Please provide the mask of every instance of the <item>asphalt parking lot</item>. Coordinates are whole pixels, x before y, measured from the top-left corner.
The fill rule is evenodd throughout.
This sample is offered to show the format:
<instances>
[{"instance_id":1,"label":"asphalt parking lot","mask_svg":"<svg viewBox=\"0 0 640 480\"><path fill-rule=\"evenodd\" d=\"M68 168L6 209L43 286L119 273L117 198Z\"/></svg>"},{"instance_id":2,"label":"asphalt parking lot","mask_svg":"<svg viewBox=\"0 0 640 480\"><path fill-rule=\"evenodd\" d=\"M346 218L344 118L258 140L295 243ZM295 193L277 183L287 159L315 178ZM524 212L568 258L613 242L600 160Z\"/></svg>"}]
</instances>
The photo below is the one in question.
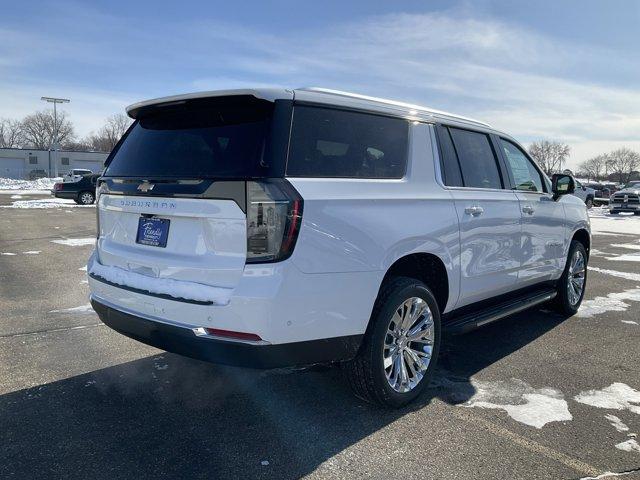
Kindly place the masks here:
<instances>
[{"instance_id":1,"label":"asphalt parking lot","mask_svg":"<svg viewBox=\"0 0 640 480\"><path fill-rule=\"evenodd\" d=\"M574 479L631 471L624 478L640 478L640 451L635 435L640 433L640 270L636 255L640 254L639 217L625 217L613 231L595 234L585 304L579 315L568 319L544 310L531 310L467 335L446 338L435 384L419 403L401 411L386 411L360 402L351 393L338 368L302 370L254 371L215 366L169 354L130 340L105 327L87 307L88 290L82 269L92 248L90 240L95 234L95 208L62 207L42 209L0 208L0 477L5 478L341 478L421 478ZM13 204L9 195L0 195L0 207Z\"/></svg>"}]
</instances>

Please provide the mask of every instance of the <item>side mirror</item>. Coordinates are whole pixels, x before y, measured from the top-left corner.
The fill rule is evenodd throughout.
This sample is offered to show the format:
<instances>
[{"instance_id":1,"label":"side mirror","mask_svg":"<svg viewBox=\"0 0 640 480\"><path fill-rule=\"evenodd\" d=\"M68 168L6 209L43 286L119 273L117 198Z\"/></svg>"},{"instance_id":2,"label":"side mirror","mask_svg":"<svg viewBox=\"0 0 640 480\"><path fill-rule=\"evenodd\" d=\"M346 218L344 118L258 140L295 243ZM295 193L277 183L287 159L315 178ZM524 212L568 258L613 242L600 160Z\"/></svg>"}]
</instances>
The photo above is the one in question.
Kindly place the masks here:
<instances>
[{"instance_id":1,"label":"side mirror","mask_svg":"<svg viewBox=\"0 0 640 480\"><path fill-rule=\"evenodd\" d=\"M558 199L560 196L574 193L575 189L575 182L572 176L564 174L553 174L552 179L552 191L554 199Z\"/></svg>"}]
</instances>

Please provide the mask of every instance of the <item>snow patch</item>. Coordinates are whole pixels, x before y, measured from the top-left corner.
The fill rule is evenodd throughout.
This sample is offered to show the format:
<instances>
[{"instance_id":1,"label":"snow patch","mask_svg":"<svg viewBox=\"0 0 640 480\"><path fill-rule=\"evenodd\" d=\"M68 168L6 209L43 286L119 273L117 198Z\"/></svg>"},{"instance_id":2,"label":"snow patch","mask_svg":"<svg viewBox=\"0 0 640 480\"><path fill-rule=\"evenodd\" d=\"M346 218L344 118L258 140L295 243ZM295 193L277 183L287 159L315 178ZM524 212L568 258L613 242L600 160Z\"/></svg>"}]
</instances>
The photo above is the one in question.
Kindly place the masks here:
<instances>
[{"instance_id":1,"label":"snow patch","mask_svg":"<svg viewBox=\"0 0 640 480\"><path fill-rule=\"evenodd\" d=\"M640 235L640 217L632 215L617 215L615 216L606 214L608 215L590 215L591 231L594 236L602 235Z\"/></svg>"},{"instance_id":2,"label":"snow patch","mask_svg":"<svg viewBox=\"0 0 640 480\"><path fill-rule=\"evenodd\" d=\"M618 248L621 248L635 250L640 250L640 244L611 244L610 246Z\"/></svg>"},{"instance_id":3,"label":"snow patch","mask_svg":"<svg viewBox=\"0 0 640 480\"><path fill-rule=\"evenodd\" d=\"M633 254L624 254L616 256L610 257L605 257L607 260L616 261L640 262L640 253L635 253Z\"/></svg>"},{"instance_id":4,"label":"snow patch","mask_svg":"<svg viewBox=\"0 0 640 480\"><path fill-rule=\"evenodd\" d=\"M604 297L595 297L594 299L583 301L576 316L582 318L590 318L597 315L611 311L617 311L622 312L627 310L630 305L624 301L627 300L640 302L640 288L636 288L617 293L611 293Z\"/></svg>"},{"instance_id":5,"label":"snow patch","mask_svg":"<svg viewBox=\"0 0 640 480\"><path fill-rule=\"evenodd\" d=\"M624 272L612 270L589 266L588 270L613 276L630 280L640 282L640 274L636 273Z\"/></svg>"},{"instance_id":6,"label":"snow patch","mask_svg":"<svg viewBox=\"0 0 640 480\"><path fill-rule=\"evenodd\" d=\"M605 417L618 432L625 432L629 430L628 426L622 422L620 418L614 415L605 415Z\"/></svg>"},{"instance_id":7,"label":"snow patch","mask_svg":"<svg viewBox=\"0 0 640 480\"><path fill-rule=\"evenodd\" d=\"M510 417L519 422L539 429L548 423L573 420L568 408L568 405L561 392L552 388L544 388L536 389L521 380L515 379L508 381L485 382L472 379L471 384L477 391L463 406L468 407L473 407L504 410Z\"/></svg>"},{"instance_id":8,"label":"snow patch","mask_svg":"<svg viewBox=\"0 0 640 480\"><path fill-rule=\"evenodd\" d=\"M96 261L93 254L88 263L88 271L90 275L94 274L110 282L158 294L168 295L172 297L198 301L209 302L219 305L228 305L233 289L207 285L188 281L181 281L172 279L152 277L133 272L114 266L105 266Z\"/></svg>"},{"instance_id":9,"label":"snow patch","mask_svg":"<svg viewBox=\"0 0 640 480\"><path fill-rule=\"evenodd\" d=\"M84 314L89 314L94 312L90 304L85 304L87 305L81 305L81 306L64 309L50 311L49 313L61 313Z\"/></svg>"},{"instance_id":10,"label":"snow patch","mask_svg":"<svg viewBox=\"0 0 640 480\"><path fill-rule=\"evenodd\" d=\"M5 178L0 178L0 191L9 191L24 190L49 193L49 192L53 187L55 183L62 182L63 178L59 177L54 178L42 178L34 180L25 180Z\"/></svg>"},{"instance_id":11,"label":"snow patch","mask_svg":"<svg viewBox=\"0 0 640 480\"><path fill-rule=\"evenodd\" d=\"M623 383L617 382L600 390L591 390L582 392L574 398L577 402L600 408L618 410L627 410L640 415L640 392Z\"/></svg>"},{"instance_id":12,"label":"snow patch","mask_svg":"<svg viewBox=\"0 0 640 480\"><path fill-rule=\"evenodd\" d=\"M8 252L3 252L1 253L0 254L0 255L9 256L16 256L16 253Z\"/></svg>"},{"instance_id":13,"label":"snow patch","mask_svg":"<svg viewBox=\"0 0 640 480\"><path fill-rule=\"evenodd\" d=\"M50 241L53 243L70 246L80 246L93 245L96 241L96 237L87 237L83 238L79 238L61 239Z\"/></svg>"},{"instance_id":14,"label":"snow patch","mask_svg":"<svg viewBox=\"0 0 640 480\"><path fill-rule=\"evenodd\" d=\"M600 232L593 232L592 230L592 235L595 236L633 236L630 234L626 235L628 234L609 232L604 231Z\"/></svg>"},{"instance_id":15,"label":"snow patch","mask_svg":"<svg viewBox=\"0 0 640 480\"><path fill-rule=\"evenodd\" d=\"M42 209L66 207L75 207L88 208L95 207L95 205L78 205L73 200L56 198L44 198L46 199L28 200L19 200L12 202L12 205L8 205L0 206L0 208L34 209Z\"/></svg>"},{"instance_id":16,"label":"snow patch","mask_svg":"<svg viewBox=\"0 0 640 480\"><path fill-rule=\"evenodd\" d=\"M606 472L596 477L583 477L579 480L602 480L613 477L619 477L628 475L636 473L635 471L628 471L626 472Z\"/></svg>"},{"instance_id":17,"label":"snow patch","mask_svg":"<svg viewBox=\"0 0 640 480\"><path fill-rule=\"evenodd\" d=\"M22 252L23 254L28 255L37 255L41 253L41 251L37 251L33 250L34 251L26 251Z\"/></svg>"},{"instance_id":18,"label":"snow patch","mask_svg":"<svg viewBox=\"0 0 640 480\"><path fill-rule=\"evenodd\" d=\"M621 322L627 324L638 325L638 323L634 321L628 320L621 320Z\"/></svg>"},{"instance_id":19,"label":"snow patch","mask_svg":"<svg viewBox=\"0 0 640 480\"><path fill-rule=\"evenodd\" d=\"M620 444L615 445L615 447L621 450L628 452L636 452L640 453L640 446L636 440L632 439L624 442L618 443Z\"/></svg>"},{"instance_id":20,"label":"snow patch","mask_svg":"<svg viewBox=\"0 0 640 480\"><path fill-rule=\"evenodd\" d=\"M13 195L9 198L14 199L21 199L24 197L21 195Z\"/></svg>"}]
</instances>

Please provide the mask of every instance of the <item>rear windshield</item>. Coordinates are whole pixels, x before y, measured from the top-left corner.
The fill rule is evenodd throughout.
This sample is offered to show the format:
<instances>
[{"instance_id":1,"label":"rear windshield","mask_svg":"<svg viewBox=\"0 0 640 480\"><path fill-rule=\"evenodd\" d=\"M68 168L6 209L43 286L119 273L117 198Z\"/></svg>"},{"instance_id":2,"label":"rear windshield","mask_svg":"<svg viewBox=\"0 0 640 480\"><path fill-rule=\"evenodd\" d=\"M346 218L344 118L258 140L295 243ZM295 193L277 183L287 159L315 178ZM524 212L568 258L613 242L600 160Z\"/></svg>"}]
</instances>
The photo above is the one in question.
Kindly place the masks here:
<instances>
[{"instance_id":1,"label":"rear windshield","mask_svg":"<svg viewBox=\"0 0 640 480\"><path fill-rule=\"evenodd\" d=\"M223 100L200 101L181 105L164 107L143 113L141 118L136 121L109 161L105 176L140 177L222 178L255 177L266 175L270 167L265 151L275 104L264 101L227 98Z\"/></svg>"},{"instance_id":2,"label":"rear windshield","mask_svg":"<svg viewBox=\"0 0 640 480\"><path fill-rule=\"evenodd\" d=\"M403 119L388 117L372 114L309 106L295 106L294 111L287 171L287 176L298 177L386 178L403 178L407 161L408 122Z\"/></svg>"}]
</instances>

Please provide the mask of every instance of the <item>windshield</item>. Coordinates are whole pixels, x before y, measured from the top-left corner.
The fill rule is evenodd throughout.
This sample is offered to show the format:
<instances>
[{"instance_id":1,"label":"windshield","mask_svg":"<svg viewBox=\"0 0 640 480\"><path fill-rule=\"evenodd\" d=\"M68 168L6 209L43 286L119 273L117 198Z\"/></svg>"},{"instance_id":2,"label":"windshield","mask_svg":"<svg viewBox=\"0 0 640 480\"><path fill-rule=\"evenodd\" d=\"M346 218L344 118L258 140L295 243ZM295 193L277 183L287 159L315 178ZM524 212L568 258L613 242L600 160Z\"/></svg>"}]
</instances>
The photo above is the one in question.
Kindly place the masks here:
<instances>
[{"instance_id":1,"label":"windshield","mask_svg":"<svg viewBox=\"0 0 640 480\"><path fill-rule=\"evenodd\" d=\"M226 98L213 101L197 102L152 110L135 122L110 160L105 172L105 176L133 177L232 178L262 176L270 165L264 155L271 124L274 103L262 101Z\"/></svg>"}]
</instances>

